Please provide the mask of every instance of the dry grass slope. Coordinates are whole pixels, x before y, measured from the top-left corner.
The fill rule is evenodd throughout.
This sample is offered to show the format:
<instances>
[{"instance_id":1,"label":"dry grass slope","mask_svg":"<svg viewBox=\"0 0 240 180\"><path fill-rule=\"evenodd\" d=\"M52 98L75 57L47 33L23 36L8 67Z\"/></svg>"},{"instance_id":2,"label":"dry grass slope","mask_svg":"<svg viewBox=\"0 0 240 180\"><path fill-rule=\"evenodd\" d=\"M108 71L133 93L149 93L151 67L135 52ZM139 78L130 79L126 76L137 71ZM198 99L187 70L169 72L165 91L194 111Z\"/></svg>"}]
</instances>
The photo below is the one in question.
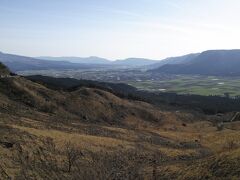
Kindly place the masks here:
<instances>
[{"instance_id":1,"label":"dry grass slope","mask_svg":"<svg viewBox=\"0 0 240 180\"><path fill-rule=\"evenodd\" d=\"M220 132L214 123L215 118L187 112L164 111L147 103L122 99L102 90L89 88L81 88L73 92L55 91L20 77L5 79L0 79L0 179L100 179L239 179L240 169L240 138L239 123L235 121L233 127L229 122ZM69 156L67 144L71 144L71 151L75 158L69 172Z\"/></svg>"}]
</instances>

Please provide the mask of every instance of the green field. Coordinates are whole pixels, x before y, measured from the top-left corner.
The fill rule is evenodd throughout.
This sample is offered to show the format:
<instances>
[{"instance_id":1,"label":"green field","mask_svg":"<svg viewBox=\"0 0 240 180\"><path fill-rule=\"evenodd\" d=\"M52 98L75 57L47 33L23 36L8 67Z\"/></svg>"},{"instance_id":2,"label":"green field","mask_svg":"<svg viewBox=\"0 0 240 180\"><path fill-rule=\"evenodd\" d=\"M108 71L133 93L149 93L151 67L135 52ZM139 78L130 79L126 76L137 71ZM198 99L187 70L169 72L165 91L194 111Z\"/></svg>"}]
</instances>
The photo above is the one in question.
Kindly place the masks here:
<instances>
[{"instance_id":1,"label":"green field","mask_svg":"<svg viewBox=\"0 0 240 180\"><path fill-rule=\"evenodd\" d=\"M73 71L75 70L67 71L48 70L46 71L28 71L18 73L21 75L33 75L38 74L47 76L60 77L67 77L79 79L93 80L98 81L116 83L125 83L133 86L141 90L153 91L162 92L172 92L180 94L185 94L210 95L215 95L224 96L225 93L229 93L230 97L240 96L240 77L221 77L209 76L187 75L162 75L156 76L149 73L137 71L121 71L117 70L113 71L98 71L94 70L88 71Z\"/></svg>"},{"instance_id":2,"label":"green field","mask_svg":"<svg viewBox=\"0 0 240 180\"><path fill-rule=\"evenodd\" d=\"M128 84L138 88L138 89L151 91L168 92L174 92L180 94L188 94L209 95L217 95L224 96L224 93L229 93L231 97L238 96L240 96L240 77L229 77L197 76L184 76L181 75L177 76L173 79L167 80L160 80L156 81L152 80L141 81L135 82L137 81L132 81L128 82Z\"/></svg>"}]
</instances>

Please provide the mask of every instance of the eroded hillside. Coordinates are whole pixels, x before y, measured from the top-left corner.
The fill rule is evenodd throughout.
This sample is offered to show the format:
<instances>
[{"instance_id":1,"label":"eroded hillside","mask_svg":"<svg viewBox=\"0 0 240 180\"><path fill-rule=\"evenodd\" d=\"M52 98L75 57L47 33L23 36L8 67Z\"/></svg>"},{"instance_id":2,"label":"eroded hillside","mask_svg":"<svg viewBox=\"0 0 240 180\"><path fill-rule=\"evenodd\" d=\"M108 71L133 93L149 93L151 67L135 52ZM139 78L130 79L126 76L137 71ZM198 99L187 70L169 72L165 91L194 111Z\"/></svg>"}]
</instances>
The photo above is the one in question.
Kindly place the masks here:
<instances>
[{"instance_id":1,"label":"eroded hillside","mask_svg":"<svg viewBox=\"0 0 240 180\"><path fill-rule=\"evenodd\" d=\"M143 102L122 99L108 92L99 89L82 87L70 92L50 90L44 86L17 76L0 78L0 179L132 179L234 179L238 179L240 171L240 141L240 122L226 123L220 127L216 124L216 117L208 116L193 112L177 111L167 111Z\"/></svg>"}]
</instances>

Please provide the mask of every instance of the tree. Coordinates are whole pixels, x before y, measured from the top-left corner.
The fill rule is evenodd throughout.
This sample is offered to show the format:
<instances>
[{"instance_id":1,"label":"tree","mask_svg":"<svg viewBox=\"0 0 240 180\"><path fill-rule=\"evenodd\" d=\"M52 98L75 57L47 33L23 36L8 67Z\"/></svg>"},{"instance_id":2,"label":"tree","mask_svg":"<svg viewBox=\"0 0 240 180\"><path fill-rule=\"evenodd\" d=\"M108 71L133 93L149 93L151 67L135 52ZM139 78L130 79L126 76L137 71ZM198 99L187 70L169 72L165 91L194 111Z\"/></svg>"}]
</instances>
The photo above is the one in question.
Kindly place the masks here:
<instances>
[{"instance_id":1,"label":"tree","mask_svg":"<svg viewBox=\"0 0 240 180\"><path fill-rule=\"evenodd\" d=\"M70 173L73 165L82 155L83 157L83 153L75 146L70 142L67 142L65 145L65 151L67 159L68 168L68 172Z\"/></svg>"}]
</instances>

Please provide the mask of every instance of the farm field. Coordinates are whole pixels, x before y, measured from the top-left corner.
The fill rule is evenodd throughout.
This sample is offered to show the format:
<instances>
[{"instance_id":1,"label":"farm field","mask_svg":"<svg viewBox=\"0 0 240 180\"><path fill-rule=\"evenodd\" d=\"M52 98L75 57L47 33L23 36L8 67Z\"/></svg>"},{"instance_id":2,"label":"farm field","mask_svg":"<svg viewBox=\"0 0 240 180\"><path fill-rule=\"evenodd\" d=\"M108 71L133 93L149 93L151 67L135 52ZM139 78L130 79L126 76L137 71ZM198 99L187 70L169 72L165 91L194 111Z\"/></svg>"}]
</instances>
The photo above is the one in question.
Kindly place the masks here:
<instances>
[{"instance_id":1,"label":"farm field","mask_svg":"<svg viewBox=\"0 0 240 180\"><path fill-rule=\"evenodd\" d=\"M168 92L172 92L180 94L189 94L206 95L204 96L211 95L215 95L224 96L226 92L227 93L232 97L239 96L240 94L240 77L225 77L203 76L186 76L178 75L173 78L165 80L153 80L135 81L131 81L127 82L128 84L133 86L141 90L154 91Z\"/></svg>"}]
</instances>

